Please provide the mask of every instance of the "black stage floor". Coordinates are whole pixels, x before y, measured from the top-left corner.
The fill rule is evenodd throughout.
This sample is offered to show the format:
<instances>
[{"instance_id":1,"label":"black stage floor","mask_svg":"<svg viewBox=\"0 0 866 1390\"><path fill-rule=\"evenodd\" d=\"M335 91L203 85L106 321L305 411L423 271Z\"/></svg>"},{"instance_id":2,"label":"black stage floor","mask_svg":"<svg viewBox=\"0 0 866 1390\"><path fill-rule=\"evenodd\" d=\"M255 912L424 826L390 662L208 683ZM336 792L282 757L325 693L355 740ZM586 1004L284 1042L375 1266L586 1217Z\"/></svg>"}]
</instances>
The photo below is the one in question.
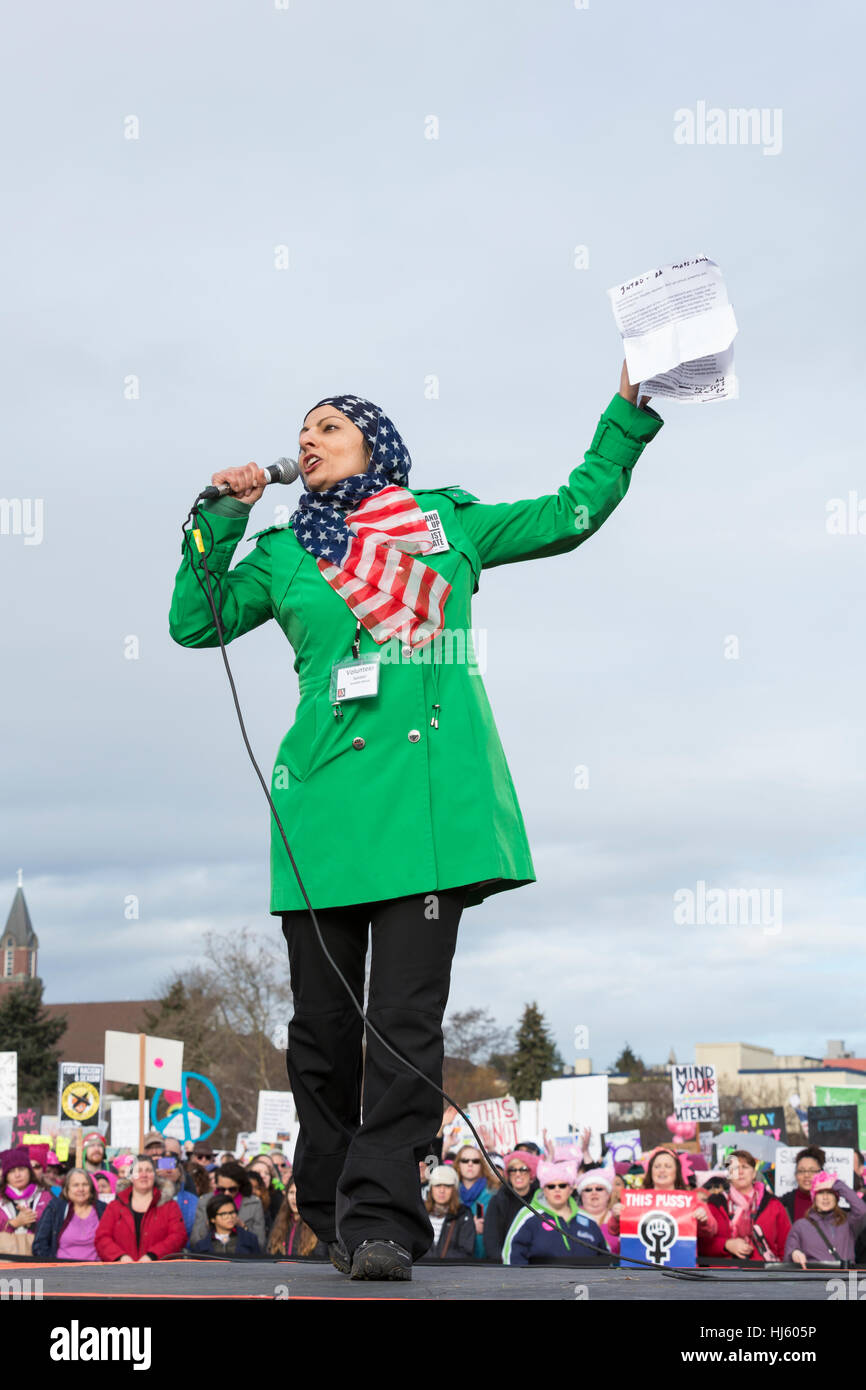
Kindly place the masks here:
<instances>
[{"instance_id":1,"label":"black stage floor","mask_svg":"<svg viewBox=\"0 0 866 1390\"><path fill-rule=\"evenodd\" d=\"M672 1302L827 1302L831 1295L830 1279L844 1282L845 1289L858 1278L854 1271L824 1270L772 1272L717 1268L665 1273L656 1270L552 1266L514 1268L480 1264L415 1265L411 1282L352 1282L327 1264L307 1261L286 1262L179 1260L150 1265L56 1264L0 1262L0 1279L21 1281L20 1296L61 1302L65 1299L121 1300L287 1300L509 1301ZM858 1274L862 1290L866 1293L866 1273ZM5 1285L7 1299L16 1285Z\"/></svg>"}]
</instances>

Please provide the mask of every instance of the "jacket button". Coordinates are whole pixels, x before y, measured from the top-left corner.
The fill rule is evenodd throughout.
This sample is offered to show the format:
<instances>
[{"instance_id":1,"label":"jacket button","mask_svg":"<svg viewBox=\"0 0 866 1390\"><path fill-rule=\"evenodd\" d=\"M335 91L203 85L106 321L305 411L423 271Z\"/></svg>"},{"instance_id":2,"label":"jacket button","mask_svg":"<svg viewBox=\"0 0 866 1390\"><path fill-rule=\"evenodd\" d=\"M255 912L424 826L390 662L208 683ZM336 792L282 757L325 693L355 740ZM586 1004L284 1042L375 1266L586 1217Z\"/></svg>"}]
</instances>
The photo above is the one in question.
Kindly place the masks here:
<instances>
[{"instance_id":1,"label":"jacket button","mask_svg":"<svg viewBox=\"0 0 866 1390\"><path fill-rule=\"evenodd\" d=\"M362 750L365 746L365 739L361 737L355 737L352 741L352 747L356 750Z\"/></svg>"},{"instance_id":2,"label":"jacket button","mask_svg":"<svg viewBox=\"0 0 866 1390\"><path fill-rule=\"evenodd\" d=\"M409 731L408 736L408 740L413 743L417 743L420 739L421 735L419 731L415 729Z\"/></svg>"},{"instance_id":3,"label":"jacket button","mask_svg":"<svg viewBox=\"0 0 866 1390\"><path fill-rule=\"evenodd\" d=\"M407 659L411 658L412 654L412 650L411 646L405 645L402 648L401 653L403 658Z\"/></svg>"}]
</instances>

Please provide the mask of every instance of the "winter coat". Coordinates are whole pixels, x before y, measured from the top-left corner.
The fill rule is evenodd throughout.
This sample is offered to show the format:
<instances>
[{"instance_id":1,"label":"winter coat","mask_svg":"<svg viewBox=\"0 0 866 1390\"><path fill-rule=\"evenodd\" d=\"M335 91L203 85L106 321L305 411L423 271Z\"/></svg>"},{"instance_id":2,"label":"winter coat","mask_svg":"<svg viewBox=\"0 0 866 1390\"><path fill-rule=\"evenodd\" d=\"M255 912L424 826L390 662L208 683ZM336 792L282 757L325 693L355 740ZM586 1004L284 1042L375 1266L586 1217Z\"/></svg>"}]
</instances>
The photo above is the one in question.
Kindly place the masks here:
<instances>
[{"instance_id":1,"label":"winter coat","mask_svg":"<svg viewBox=\"0 0 866 1390\"><path fill-rule=\"evenodd\" d=\"M257 1239L252 1232L239 1226L236 1230L232 1249L215 1239L209 1230L206 1236L190 1245L190 1252L194 1254L205 1254L230 1257L261 1257L262 1251Z\"/></svg>"},{"instance_id":2,"label":"winter coat","mask_svg":"<svg viewBox=\"0 0 866 1390\"><path fill-rule=\"evenodd\" d=\"M785 1244L791 1227L787 1212L781 1202L762 1184L763 1190L759 1200L755 1218L776 1259L780 1261L784 1259ZM708 1199L707 1209L715 1219L715 1232L708 1222L706 1228L698 1225L698 1253L705 1256L734 1258L725 1248L725 1242L733 1237L733 1226L728 1212L727 1199L723 1194L715 1194ZM754 1245L749 1259L760 1261L762 1256Z\"/></svg>"},{"instance_id":3,"label":"winter coat","mask_svg":"<svg viewBox=\"0 0 866 1390\"><path fill-rule=\"evenodd\" d=\"M505 1238L512 1223L520 1211L524 1209L520 1200L514 1193L510 1186L504 1185L493 1195L485 1211L483 1235L485 1254L488 1259L500 1261ZM539 1189L538 1181L534 1178L524 1200L531 1203L535 1194Z\"/></svg>"},{"instance_id":4,"label":"winter coat","mask_svg":"<svg viewBox=\"0 0 866 1390\"><path fill-rule=\"evenodd\" d=\"M136 1260L146 1253L158 1259L181 1252L187 1242L186 1232L179 1207L174 1200L160 1204L160 1193L154 1188L150 1205L141 1222L141 1239L137 1243L135 1221L130 1205L133 1187L121 1191L107 1207L100 1220L95 1239L96 1248L101 1262L116 1262L125 1254Z\"/></svg>"},{"instance_id":5,"label":"winter coat","mask_svg":"<svg viewBox=\"0 0 866 1390\"><path fill-rule=\"evenodd\" d=\"M790 1260L794 1250L801 1250L810 1261L828 1261L836 1258L821 1235L821 1230L838 1253L838 1258L844 1261L854 1261L856 1240L861 1231L866 1227L866 1202L838 1178L833 1184L833 1190L848 1203L851 1209L846 1215L845 1223L833 1223L833 1213L821 1214L814 1212L807 1218L802 1218L795 1221L787 1238L784 1255L786 1260Z\"/></svg>"},{"instance_id":6,"label":"winter coat","mask_svg":"<svg viewBox=\"0 0 866 1390\"><path fill-rule=\"evenodd\" d=\"M32 1252L33 1256L45 1259L56 1259L59 1241L64 1228L73 1215L72 1204L64 1197L58 1196L53 1198L45 1210L37 1225ZM108 1205L97 1198L91 1205L101 1219Z\"/></svg>"},{"instance_id":7,"label":"winter coat","mask_svg":"<svg viewBox=\"0 0 866 1390\"><path fill-rule=\"evenodd\" d=\"M240 1224L254 1234L262 1250L266 1244L264 1210L258 1197L252 1195L242 1197L238 1213ZM198 1206L193 1223L190 1239L191 1245L200 1241L209 1235L209 1224L207 1214L207 1204L214 1193L208 1193L198 1199Z\"/></svg>"},{"instance_id":8,"label":"winter coat","mask_svg":"<svg viewBox=\"0 0 866 1390\"><path fill-rule=\"evenodd\" d=\"M507 1233L502 1252L502 1264L524 1266L531 1262L572 1259L582 1262L593 1255L592 1246L600 1255L609 1256L610 1252L599 1225L580 1210L574 1196L569 1198L568 1206L560 1213L554 1212L539 1188L531 1202L537 1213L533 1215L524 1208L519 1212ZM568 1236L577 1237L569 1241Z\"/></svg>"},{"instance_id":9,"label":"winter coat","mask_svg":"<svg viewBox=\"0 0 866 1390\"><path fill-rule=\"evenodd\" d=\"M426 1262L431 1262L435 1260L469 1260L474 1257L476 1234L473 1214L467 1206L460 1202L457 1212L446 1216L441 1226L438 1239L427 1254L421 1258Z\"/></svg>"},{"instance_id":10,"label":"winter coat","mask_svg":"<svg viewBox=\"0 0 866 1390\"><path fill-rule=\"evenodd\" d=\"M779 1197L779 1198L792 1224L803 1217L813 1204L810 1194L801 1194L799 1186Z\"/></svg>"},{"instance_id":11,"label":"winter coat","mask_svg":"<svg viewBox=\"0 0 866 1390\"><path fill-rule=\"evenodd\" d=\"M396 639L379 646L362 626L360 654L380 653L379 691L375 696L342 702L338 719L329 696L332 664L349 656L357 624L349 606L329 585L288 524L257 532L257 545L231 571L228 567L246 529L250 508L230 497L203 506L201 530L204 546L214 545L207 562L223 593L222 624L228 642L275 617L294 649L300 694L295 720L278 749L270 792L314 908L394 898L469 885L466 906L478 904L488 895L533 881L535 876L521 812L473 649L471 603L483 569L571 552L597 530L627 493L633 465L663 423L653 410L640 410L617 394L602 416L588 453L558 492L524 501L486 505L459 486L412 490L422 511L437 510L449 549L420 558L452 585L444 607L444 635L419 651L404 650ZM168 630L177 644L192 648L217 646L218 640L193 542L185 540L171 604ZM363 805L366 823L376 827L375 853L325 854L341 807ZM271 913L304 909L305 902L271 815ZM519 661L520 633L506 633L514 660ZM544 578L529 580L540 604L544 597ZM567 570L558 568L559 584L573 585Z\"/></svg>"},{"instance_id":12,"label":"winter coat","mask_svg":"<svg viewBox=\"0 0 866 1390\"><path fill-rule=\"evenodd\" d=\"M184 1186L175 1193L174 1200L177 1204L181 1213L188 1238L191 1234L198 1209L199 1199L195 1192L191 1192Z\"/></svg>"},{"instance_id":13,"label":"winter coat","mask_svg":"<svg viewBox=\"0 0 866 1390\"><path fill-rule=\"evenodd\" d=\"M52 1202L52 1194L47 1190L38 1188L22 1203L37 1213L37 1222L25 1227L19 1227L14 1230L29 1232L32 1236L36 1232L45 1212ZM14 1200L4 1195L0 1200L0 1233L13 1230L10 1223L15 1220L21 1208ZM0 1183L0 1187L5 1193L5 1184Z\"/></svg>"}]
</instances>

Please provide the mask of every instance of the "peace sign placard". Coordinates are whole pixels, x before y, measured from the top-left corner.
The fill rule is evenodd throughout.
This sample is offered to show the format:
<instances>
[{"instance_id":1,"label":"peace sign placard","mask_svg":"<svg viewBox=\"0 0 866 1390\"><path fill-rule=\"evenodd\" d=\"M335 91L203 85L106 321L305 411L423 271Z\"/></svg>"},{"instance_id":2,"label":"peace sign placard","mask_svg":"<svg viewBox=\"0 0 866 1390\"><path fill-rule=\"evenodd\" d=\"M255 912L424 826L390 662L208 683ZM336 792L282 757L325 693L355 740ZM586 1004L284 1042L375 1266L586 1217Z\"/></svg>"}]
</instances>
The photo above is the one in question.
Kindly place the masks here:
<instances>
[{"instance_id":1,"label":"peace sign placard","mask_svg":"<svg viewBox=\"0 0 866 1390\"><path fill-rule=\"evenodd\" d=\"M183 1128L183 1142L209 1137L218 1127L221 1117L221 1102L215 1086L209 1079L199 1073L183 1071L181 1079L180 1106L174 1106L159 1119L157 1112L159 1102L164 1093L163 1088L157 1091L151 1100L151 1122L154 1128L164 1134L168 1126L180 1116ZM209 1093L213 1100L212 1115L192 1106L189 1099L189 1081L199 1082ZM194 1136L191 1131L190 1120L193 1116L201 1122L202 1128L198 1135Z\"/></svg>"}]
</instances>

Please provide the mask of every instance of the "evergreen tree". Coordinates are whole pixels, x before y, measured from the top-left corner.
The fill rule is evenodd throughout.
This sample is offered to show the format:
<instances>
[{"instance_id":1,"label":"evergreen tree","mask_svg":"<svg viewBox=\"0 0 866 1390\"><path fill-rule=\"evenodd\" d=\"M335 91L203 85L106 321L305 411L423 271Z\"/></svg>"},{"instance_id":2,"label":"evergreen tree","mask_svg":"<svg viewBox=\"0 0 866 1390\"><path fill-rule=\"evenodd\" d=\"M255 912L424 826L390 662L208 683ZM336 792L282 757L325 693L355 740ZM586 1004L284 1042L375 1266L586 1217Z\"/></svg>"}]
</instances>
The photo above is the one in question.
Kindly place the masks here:
<instances>
[{"instance_id":1,"label":"evergreen tree","mask_svg":"<svg viewBox=\"0 0 866 1390\"><path fill-rule=\"evenodd\" d=\"M66 1017L51 1018L44 1012L42 999L43 985L40 979L34 978L14 986L0 1001L0 1051L17 1052L18 1086L18 1107L41 1106L46 1097L56 1095L59 1053L55 1046L67 1029Z\"/></svg>"},{"instance_id":2,"label":"evergreen tree","mask_svg":"<svg viewBox=\"0 0 866 1390\"><path fill-rule=\"evenodd\" d=\"M647 1070L643 1061L633 1050L627 1042L610 1069L615 1073L628 1075L629 1080L634 1081L642 1080L646 1075Z\"/></svg>"},{"instance_id":3,"label":"evergreen tree","mask_svg":"<svg viewBox=\"0 0 866 1390\"><path fill-rule=\"evenodd\" d=\"M515 1052L507 1059L507 1071L510 1094L517 1100L535 1100L540 1098L542 1082L562 1071L564 1064L537 1003L526 1004L517 1032Z\"/></svg>"}]
</instances>

